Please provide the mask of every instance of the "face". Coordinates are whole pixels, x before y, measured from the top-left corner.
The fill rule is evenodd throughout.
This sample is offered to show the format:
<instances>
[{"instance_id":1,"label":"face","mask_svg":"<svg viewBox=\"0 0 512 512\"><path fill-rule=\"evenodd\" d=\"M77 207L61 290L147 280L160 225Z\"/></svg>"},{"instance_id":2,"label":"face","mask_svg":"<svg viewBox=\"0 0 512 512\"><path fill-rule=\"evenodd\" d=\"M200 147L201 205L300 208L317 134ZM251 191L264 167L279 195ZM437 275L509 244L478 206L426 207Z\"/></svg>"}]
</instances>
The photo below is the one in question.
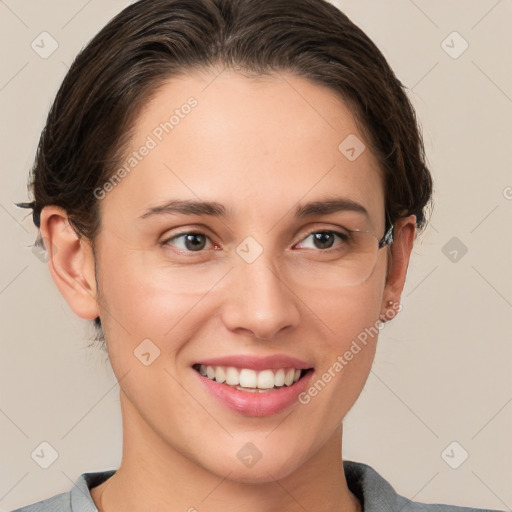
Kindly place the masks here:
<instances>
[{"instance_id":1,"label":"face","mask_svg":"<svg viewBox=\"0 0 512 512\"><path fill-rule=\"evenodd\" d=\"M97 300L112 366L120 384L123 410L137 427L124 435L147 435L160 452L178 452L194 464L220 476L250 483L285 477L313 456L333 435L358 396L370 371L377 335L362 342L361 333L375 325L387 299L399 299L400 282L387 297L388 248L379 249L373 272L360 284L343 288L333 279L337 253L326 256L325 250L344 241L333 234L347 229L372 231L380 239L385 229L383 181L378 163L367 147L354 161L338 147L351 134L364 141L347 106L333 91L305 79L290 75L252 79L233 72L182 75L165 83L139 116L119 180L106 185L99 194L103 230L96 241ZM210 363L219 381L227 366L259 370L262 387L271 370L279 382L278 369L299 369L302 376L295 384L260 393L237 390L203 376L196 365ZM301 206L335 199L342 200L342 208L329 212L317 210L302 216L295 214ZM180 202L213 203L190 211ZM254 466L242 463L247 456L262 457ZM239 374L250 380L255 374L245 370ZM159 208L174 201L173 208ZM314 242L319 231L325 237Z\"/></svg>"}]
</instances>

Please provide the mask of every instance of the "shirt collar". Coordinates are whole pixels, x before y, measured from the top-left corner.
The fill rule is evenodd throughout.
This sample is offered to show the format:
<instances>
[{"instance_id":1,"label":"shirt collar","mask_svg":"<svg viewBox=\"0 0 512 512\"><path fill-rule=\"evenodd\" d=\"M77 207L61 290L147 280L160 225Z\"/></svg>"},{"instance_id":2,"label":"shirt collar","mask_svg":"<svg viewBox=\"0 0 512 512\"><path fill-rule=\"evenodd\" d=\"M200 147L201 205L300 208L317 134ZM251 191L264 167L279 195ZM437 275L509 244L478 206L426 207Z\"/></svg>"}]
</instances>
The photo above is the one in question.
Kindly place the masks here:
<instances>
[{"instance_id":1,"label":"shirt collar","mask_svg":"<svg viewBox=\"0 0 512 512\"><path fill-rule=\"evenodd\" d=\"M400 500L408 501L398 495L390 484L377 472L371 467L363 463L351 461L343 461L344 470L348 488L360 501L363 512L381 512L394 511L398 510L397 505Z\"/></svg>"},{"instance_id":2,"label":"shirt collar","mask_svg":"<svg viewBox=\"0 0 512 512\"><path fill-rule=\"evenodd\" d=\"M98 512L90 493L90 489L99 485L113 475L116 470L108 470L108 471L84 473L78 478L70 492L71 510L74 512Z\"/></svg>"}]
</instances>

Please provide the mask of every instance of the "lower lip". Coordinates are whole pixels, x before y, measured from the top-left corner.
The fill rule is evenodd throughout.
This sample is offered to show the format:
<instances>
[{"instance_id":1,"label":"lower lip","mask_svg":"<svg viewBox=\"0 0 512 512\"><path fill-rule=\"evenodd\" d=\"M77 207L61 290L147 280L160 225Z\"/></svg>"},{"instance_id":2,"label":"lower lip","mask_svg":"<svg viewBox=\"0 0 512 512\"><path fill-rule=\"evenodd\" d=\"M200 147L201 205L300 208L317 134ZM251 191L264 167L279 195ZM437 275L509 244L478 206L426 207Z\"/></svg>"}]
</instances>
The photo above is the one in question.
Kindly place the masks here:
<instances>
[{"instance_id":1,"label":"lower lip","mask_svg":"<svg viewBox=\"0 0 512 512\"><path fill-rule=\"evenodd\" d=\"M298 395L306 389L313 373L310 369L305 375L291 386L286 386L266 392L245 392L228 385L219 383L202 375L194 369L192 369L209 392L227 407L243 415L259 417L277 414L298 401Z\"/></svg>"}]
</instances>

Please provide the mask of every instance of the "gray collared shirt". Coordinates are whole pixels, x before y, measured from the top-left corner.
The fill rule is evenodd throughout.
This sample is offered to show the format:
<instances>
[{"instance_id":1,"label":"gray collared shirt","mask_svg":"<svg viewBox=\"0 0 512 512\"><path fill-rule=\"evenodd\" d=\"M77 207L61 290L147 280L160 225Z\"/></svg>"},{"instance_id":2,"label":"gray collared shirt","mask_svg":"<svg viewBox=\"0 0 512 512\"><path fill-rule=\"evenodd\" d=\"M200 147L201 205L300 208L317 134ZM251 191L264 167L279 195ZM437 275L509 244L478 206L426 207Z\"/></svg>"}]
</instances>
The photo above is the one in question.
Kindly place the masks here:
<instances>
[{"instance_id":1,"label":"gray collared shirt","mask_svg":"<svg viewBox=\"0 0 512 512\"><path fill-rule=\"evenodd\" d=\"M351 461L343 461L348 486L352 493L360 500L364 512L499 512L488 509L479 509L439 504L426 504L412 501L397 494L389 483L371 467L362 463ZM115 469L101 472L85 473L79 476L71 490L48 499L17 509L11 512L98 512L90 494L90 489L99 485L115 473Z\"/></svg>"}]
</instances>

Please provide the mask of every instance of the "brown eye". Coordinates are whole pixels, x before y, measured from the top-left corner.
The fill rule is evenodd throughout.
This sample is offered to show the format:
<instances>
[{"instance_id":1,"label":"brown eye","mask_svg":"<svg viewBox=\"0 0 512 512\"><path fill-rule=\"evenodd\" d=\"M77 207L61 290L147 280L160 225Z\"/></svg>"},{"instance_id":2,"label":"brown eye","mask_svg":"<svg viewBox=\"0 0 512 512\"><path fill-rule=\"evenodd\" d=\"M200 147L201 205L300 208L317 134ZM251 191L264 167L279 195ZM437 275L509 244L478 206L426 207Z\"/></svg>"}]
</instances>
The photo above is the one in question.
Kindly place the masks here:
<instances>
[{"instance_id":1,"label":"brown eye","mask_svg":"<svg viewBox=\"0 0 512 512\"><path fill-rule=\"evenodd\" d=\"M322 249L329 248L333 245L334 241L334 237L332 233L328 232L321 232L312 234L314 243L316 247Z\"/></svg>"},{"instance_id":2,"label":"brown eye","mask_svg":"<svg viewBox=\"0 0 512 512\"><path fill-rule=\"evenodd\" d=\"M184 250L194 252L198 252L205 248L206 242L208 238L205 234L201 233L191 232L187 232L176 235L170 238L163 242L164 245L172 245L180 250ZM176 243L171 243L171 242L179 241Z\"/></svg>"},{"instance_id":3,"label":"brown eye","mask_svg":"<svg viewBox=\"0 0 512 512\"><path fill-rule=\"evenodd\" d=\"M303 248L324 249L328 249L334 246L336 237L342 240L338 244L345 242L348 238L345 234L338 232L326 230L310 233L301 243ZM304 242L311 238L313 246L304 246Z\"/></svg>"}]
</instances>

